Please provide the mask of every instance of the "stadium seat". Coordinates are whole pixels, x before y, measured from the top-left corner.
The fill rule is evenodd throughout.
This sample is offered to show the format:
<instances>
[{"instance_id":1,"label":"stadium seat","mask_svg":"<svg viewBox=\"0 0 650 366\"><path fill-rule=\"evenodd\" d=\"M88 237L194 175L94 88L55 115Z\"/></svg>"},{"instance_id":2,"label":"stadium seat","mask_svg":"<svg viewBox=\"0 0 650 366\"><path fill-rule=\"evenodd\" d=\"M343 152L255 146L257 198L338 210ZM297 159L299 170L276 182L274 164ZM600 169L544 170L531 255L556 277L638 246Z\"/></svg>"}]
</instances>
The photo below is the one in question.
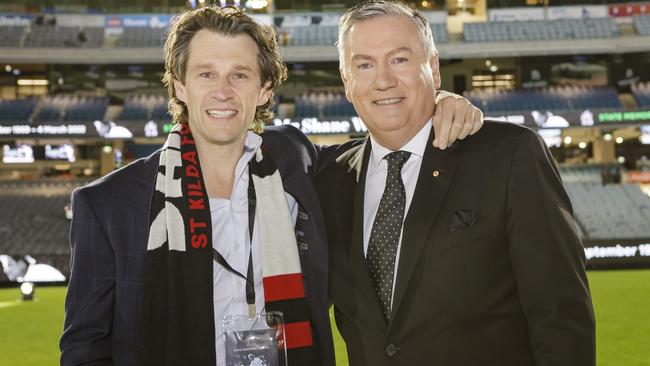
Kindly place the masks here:
<instances>
[{"instance_id":1,"label":"stadium seat","mask_svg":"<svg viewBox=\"0 0 650 366\"><path fill-rule=\"evenodd\" d=\"M68 95L56 95L54 96L46 96L41 99L40 106L40 111L37 111L33 120L34 123L71 122L91 122L97 120L103 120L104 115L108 106L108 97L103 97Z\"/></svg>"},{"instance_id":2,"label":"stadium seat","mask_svg":"<svg viewBox=\"0 0 650 366\"><path fill-rule=\"evenodd\" d=\"M579 19L543 20L529 21L499 22L467 23L463 25L464 41L469 42L497 42L551 40L597 38L610 38L620 36L618 28L613 19L609 18Z\"/></svg>"},{"instance_id":3,"label":"stadium seat","mask_svg":"<svg viewBox=\"0 0 650 366\"><path fill-rule=\"evenodd\" d=\"M0 26L0 47L19 47L22 38L24 34L27 27L25 26Z\"/></svg>"},{"instance_id":4,"label":"stadium seat","mask_svg":"<svg viewBox=\"0 0 650 366\"><path fill-rule=\"evenodd\" d=\"M27 99L9 100L0 100L0 122L11 124L27 124L36 105L36 99L32 98Z\"/></svg>"}]
</instances>

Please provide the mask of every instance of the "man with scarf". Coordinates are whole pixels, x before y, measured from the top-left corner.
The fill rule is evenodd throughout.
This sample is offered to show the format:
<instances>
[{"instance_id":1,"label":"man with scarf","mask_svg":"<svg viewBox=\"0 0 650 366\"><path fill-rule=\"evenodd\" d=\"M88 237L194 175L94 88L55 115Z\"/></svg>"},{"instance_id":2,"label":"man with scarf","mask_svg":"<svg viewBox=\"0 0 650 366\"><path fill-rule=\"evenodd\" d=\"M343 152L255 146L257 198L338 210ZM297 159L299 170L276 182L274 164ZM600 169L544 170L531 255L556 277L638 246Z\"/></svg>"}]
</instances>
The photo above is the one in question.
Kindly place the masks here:
<instances>
[{"instance_id":1,"label":"man with scarf","mask_svg":"<svg viewBox=\"0 0 650 366\"><path fill-rule=\"evenodd\" d=\"M165 46L165 81L170 97L169 110L176 124L162 149L75 191L73 195L74 220L71 227L72 267L66 303L65 329L61 341L61 365L225 365L224 337L221 321L224 316L279 311L284 315L287 354L289 365L334 365L334 356L328 312L327 285L328 252L321 211L310 177L320 156L301 132L291 126L262 132L263 123L272 116L269 109L273 93L286 77L273 32L236 9L207 7L184 13L172 27ZM465 99L447 98L441 111L450 111L446 123L454 122L450 138L462 137L481 127L480 114ZM444 148L445 140L437 141Z\"/></svg>"}]
</instances>

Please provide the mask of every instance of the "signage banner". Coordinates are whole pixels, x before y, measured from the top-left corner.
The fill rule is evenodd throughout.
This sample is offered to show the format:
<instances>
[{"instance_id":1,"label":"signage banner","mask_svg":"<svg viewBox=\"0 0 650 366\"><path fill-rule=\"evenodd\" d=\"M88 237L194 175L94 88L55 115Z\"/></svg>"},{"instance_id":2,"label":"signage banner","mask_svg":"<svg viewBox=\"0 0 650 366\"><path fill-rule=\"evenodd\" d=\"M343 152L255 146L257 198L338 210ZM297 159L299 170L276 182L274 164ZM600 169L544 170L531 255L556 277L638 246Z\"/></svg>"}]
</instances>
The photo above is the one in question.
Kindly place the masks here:
<instances>
[{"instance_id":1,"label":"signage banner","mask_svg":"<svg viewBox=\"0 0 650 366\"><path fill-rule=\"evenodd\" d=\"M30 25L33 19L33 16L29 14L0 14L0 26L25 26Z\"/></svg>"},{"instance_id":2,"label":"signage banner","mask_svg":"<svg viewBox=\"0 0 650 366\"><path fill-rule=\"evenodd\" d=\"M43 123L35 125L23 124L0 124L0 137L36 137L40 136L55 137L90 137L127 139L134 137L157 137L169 132L171 124L162 121L114 122L95 121L84 123ZM555 138L554 133L558 130L569 127L589 127L597 125L636 124L650 124L650 109L640 109L631 111L609 110L585 110L555 111L543 110L515 113L485 113L486 119L519 124L540 130L548 130L548 138ZM275 126L289 124L299 129L306 134L319 134L323 135L344 134L367 134L367 129L362 120L357 116L345 117L328 118L308 117L297 120L290 118L275 118L271 124Z\"/></svg>"},{"instance_id":3,"label":"signage banner","mask_svg":"<svg viewBox=\"0 0 650 366\"><path fill-rule=\"evenodd\" d=\"M604 18L608 17L608 7L605 5L590 5L586 6L568 6L548 7L547 19L553 20L558 19L570 19L593 18Z\"/></svg>"},{"instance_id":4,"label":"signage banner","mask_svg":"<svg viewBox=\"0 0 650 366\"><path fill-rule=\"evenodd\" d=\"M585 248L585 253L588 268L594 269L603 268L646 268L650 267L650 239L625 239L619 240L615 239L605 240L591 240L585 239L583 241Z\"/></svg>"},{"instance_id":5,"label":"signage banner","mask_svg":"<svg viewBox=\"0 0 650 366\"><path fill-rule=\"evenodd\" d=\"M541 110L518 113L503 113L485 112L486 118L495 120L520 124L535 128L548 128L587 127L597 125L610 125L621 124L650 123L650 108L627 111L615 110L579 110L559 111Z\"/></svg>"},{"instance_id":6,"label":"signage banner","mask_svg":"<svg viewBox=\"0 0 650 366\"><path fill-rule=\"evenodd\" d=\"M644 3L640 4L616 4L608 5L608 12L610 16L615 17L631 17L635 15L650 14L650 3Z\"/></svg>"},{"instance_id":7,"label":"signage banner","mask_svg":"<svg viewBox=\"0 0 650 366\"><path fill-rule=\"evenodd\" d=\"M542 20L546 19L545 18L544 13L544 8L530 8L523 7L519 8L490 9L488 9L488 17L489 21L494 22L521 21Z\"/></svg>"},{"instance_id":8,"label":"signage banner","mask_svg":"<svg viewBox=\"0 0 650 366\"><path fill-rule=\"evenodd\" d=\"M276 15L273 20L273 24L278 27L288 28L295 27L316 26L337 27L341 14L335 13L294 13L296 14Z\"/></svg>"},{"instance_id":9,"label":"signage banner","mask_svg":"<svg viewBox=\"0 0 650 366\"><path fill-rule=\"evenodd\" d=\"M306 134L365 134L367 130L366 126L359 117L354 116L348 119L332 120L320 120L317 118L304 118L299 121L294 121L289 118L282 119L278 118L274 118L272 125L276 126L289 124L299 129Z\"/></svg>"},{"instance_id":10,"label":"signage banner","mask_svg":"<svg viewBox=\"0 0 650 366\"><path fill-rule=\"evenodd\" d=\"M105 26L105 16L101 15L93 15L71 14L55 14L56 22L57 26L80 27L96 27L101 28Z\"/></svg>"},{"instance_id":11,"label":"signage banner","mask_svg":"<svg viewBox=\"0 0 650 366\"><path fill-rule=\"evenodd\" d=\"M0 124L0 138L47 137L75 137L94 138L117 139L127 139L141 137L148 137L153 138L158 137L164 134L164 123L155 121L125 122L113 122L93 121L95 122L77 123L45 123L34 125L10 125Z\"/></svg>"},{"instance_id":12,"label":"signage banner","mask_svg":"<svg viewBox=\"0 0 650 366\"><path fill-rule=\"evenodd\" d=\"M626 176L626 182L629 183L633 183L637 184L644 183L650 183L650 171L629 171L625 174Z\"/></svg>"},{"instance_id":13,"label":"signage banner","mask_svg":"<svg viewBox=\"0 0 650 366\"><path fill-rule=\"evenodd\" d=\"M105 16L105 28L166 28L170 25L173 16L169 14L151 14L149 15L109 15Z\"/></svg>"}]
</instances>

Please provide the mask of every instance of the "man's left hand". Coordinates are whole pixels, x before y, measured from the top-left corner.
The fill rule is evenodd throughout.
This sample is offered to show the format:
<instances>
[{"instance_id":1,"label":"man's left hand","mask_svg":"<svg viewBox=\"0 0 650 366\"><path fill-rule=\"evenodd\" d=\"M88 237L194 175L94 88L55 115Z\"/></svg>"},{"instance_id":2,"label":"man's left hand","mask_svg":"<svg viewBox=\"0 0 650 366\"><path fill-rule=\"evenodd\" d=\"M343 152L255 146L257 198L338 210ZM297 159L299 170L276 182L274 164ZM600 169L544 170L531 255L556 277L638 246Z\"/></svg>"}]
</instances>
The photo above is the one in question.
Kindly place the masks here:
<instances>
[{"instance_id":1,"label":"man's left hand","mask_svg":"<svg viewBox=\"0 0 650 366\"><path fill-rule=\"evenodd\" d=\"M483 115L482 111L473 105L465 98L456 94L441 90L437 92L436 101L436 108L432 120L435 136L433 146L444 150L458 139L461 140L477 132L483 125Z\"/></svg>"}]
</instances>

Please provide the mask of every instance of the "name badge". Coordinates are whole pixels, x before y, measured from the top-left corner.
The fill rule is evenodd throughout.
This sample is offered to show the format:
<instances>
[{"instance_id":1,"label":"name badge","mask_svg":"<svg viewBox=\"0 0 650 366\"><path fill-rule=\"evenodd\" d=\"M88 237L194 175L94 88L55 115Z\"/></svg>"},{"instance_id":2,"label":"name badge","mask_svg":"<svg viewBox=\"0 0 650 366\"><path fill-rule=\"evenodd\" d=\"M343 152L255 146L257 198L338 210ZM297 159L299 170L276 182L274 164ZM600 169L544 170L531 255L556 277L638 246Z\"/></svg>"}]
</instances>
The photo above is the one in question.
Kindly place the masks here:
<instances>
[{"instance_id":1,"label":"name badge","mask_svg":"<svg viewBox=\"0 0 650 366\"><path fill-rule=\"evenodd\" d=\"M224 316L222 320L222 327L224 334L226 366L286 366L287 362L283 314L275 311L252 315L236 315Z\"/></svg>"}]
</instances>

